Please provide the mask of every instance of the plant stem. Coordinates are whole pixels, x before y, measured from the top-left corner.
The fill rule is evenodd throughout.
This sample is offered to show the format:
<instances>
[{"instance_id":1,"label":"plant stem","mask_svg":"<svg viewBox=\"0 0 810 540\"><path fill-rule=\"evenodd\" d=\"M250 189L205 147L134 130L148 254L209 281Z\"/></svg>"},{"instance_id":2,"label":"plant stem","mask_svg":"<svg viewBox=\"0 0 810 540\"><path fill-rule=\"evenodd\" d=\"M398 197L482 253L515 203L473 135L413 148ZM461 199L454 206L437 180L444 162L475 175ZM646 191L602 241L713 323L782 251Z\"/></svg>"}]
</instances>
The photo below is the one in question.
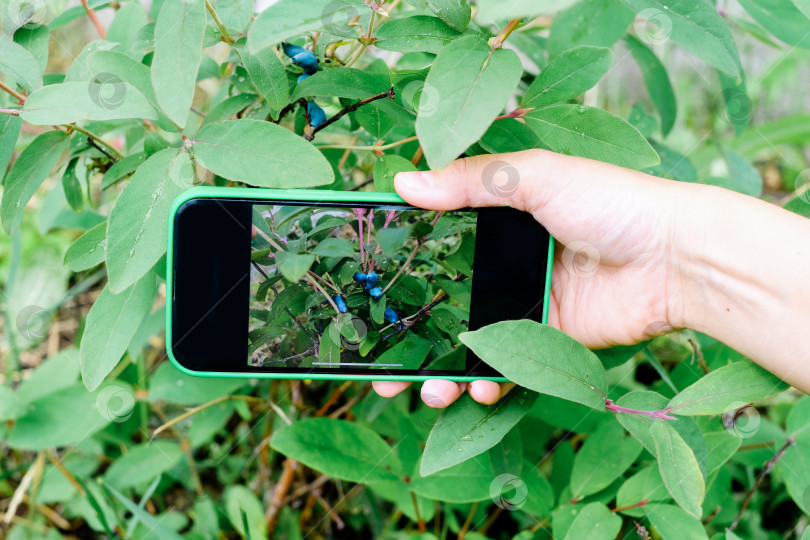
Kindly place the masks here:
<instances>
[{"instance_id":1,"label":"plant stem","mask_svg":"<svg viewBox=\"0 0 810 540\"><path fill-rule=\"evenodd\" d=\"M395 95L393 85L387 91L370 97L349 105L344 108L333 116L328 119L318 126L312 129L311 135L304 137L308 140L312 140L316 133L320 131L338 120L348 113L354 111L363 106L376 100L387 98L393 99Z\"/></svg>"},{"instance_id":2,"label":"plant stem","mask_svg":"<svg viewBox=\"0 0 810 540\"><path fill-rule=\"evenodd\" d=\"M766 475L769 474L778 461L781 460L789 447L794 445L795 441L793 437L788 437L781 449L771 458L766 462L761 472L754 485L748 493L737 515L734 520L728 528L729 531L733 531L739 523L743 514L757 489L760 487Z\"/></svg>"},{"instance_id":3,"label":"plant stem","mask_svg":"<svg viewBox=\"0 0 810 540\"><path fill-rule=\"evenodd\" d=\"M478 503L477 501L473 503L469 513L463 525L458 534L457 539L459 540L463 540L467 533L472 522L475 513L478 507Z\"/></svg>"},{"instance_id":4,"label":"plant stem","mask_svg":"<svg viewBox=\"0 0 810 540\"><path fill-rule=\"evenodd\" d=\"M509 21L505 27L500 31L498 35L491 39L489 43L491 48L493 51L497 49L501 48L504 42L508 37L517 27L520 23L522 19L521 18L517 18Z\"/></svg>"},{"instance_id":5,"label":"plant stem","mask_svg":"<svg viewBox=\"0 0 810 540\"><path fill-rule=\"evenodd\" d=\"M96 28L99 34L102 39L106 39L106 31L94 10L88 6L87 0L81 0L81 2L90 19Z\"/></svg>"},{"instance_id":6,"label":"plant stem","mask_svg":"<svg viewBox=\"0 0 810 540\"><path fill-rule=\"evenodd\" d=\"M99 136L75 124L67 124L68 131L76 131L83 134L97 142L99 144L103 146L119 159L121 159L125 156L117 149L113 146L105 141Z\"/></svg>"},{"instance_id":7,"label":"plant stem","mask_svg":"<svg viewBox=\"0 0 810 540\"><path fill-rule=\"evenodd\" d=\"M634 504L616 508L611 510L611 512L616 513L630 509L642 507L649 503L651 501L643 499L638 502Z\"/></svg>"},{"instance_id":8,"label":"plant stem","mask_svg":"<svg viewBox=\"0 0 810 540\"><path fill-rule=\"evenodd\" d=\"M414 492L409 490L413 504L415 517L417 518L418 530L420 534L426 532L426 525L424 519L421 517L419 509L418 501Z\"/></svg>"},{"instance_id":9,"label":"plant stem","mask_svg":"<svg viewBox=\"0 0 810 540\"><path fill-rule=\"evenodd\" d=\"M254 401L261 402L261 399L251 396L243 396L225 395L214 399L204 404L195 407L161 425L153 432L152 437L153 438L166 429L187 418L207 408L227 400L234 399L240 399L246 401Z\"/></svg>"},{"instance_id":10,"label":"plant stem","mask_svg":"<svg viewBox=\"0 0 810 540\"><path fill-rule=\"evenodd\" d=\"M380 151L392 148L417 140L418 136L413 136L402 140L387 144L377 144L370 146L344 145L317 145L318 148L323 149L335 149L358 150L365 150Z\"/></svg>"},{"instance_id":11,"label":"plant stem","mask_svg":"<svg viewBox=\"0 0 810 540\"><path fill-rule=\"evenodd\" d=\"M20 111L15 109L8 109L0 108L0 113L4 114L15 115L13 116L18 116L20 115Z\"/></svg>"},{"instance_id":12,"label":"plant stem","mask_svg":"<svg viewBox=\"0 0 810 540\"><path fill-rule=\"evenodd\" d=\"M1 81L0 82L0 88L8 93L17 99L20 103L24 103L27 98L24 94L19 93L11 88Z\"/></svg>"},{"instance_id":13,"label":"plant stem","mask_svg":"<svg viewBox=\"0 0 810 540\"><path fill-rule=\"evenodd\" d=\"M623 407L616 405L611 399L605 399L605 405L607 410L616 413L627 413L648 416L654 419L677 420L677 418L667 415L671 411L668 409L647 411Z\"/></svg>"},{"instance_id":14,"label":"plant stem","mask_svg":"<svg viewBox=\"0 0 810 540\"><path fill-rule=\"evenodd\" d=\"M233 44L234 41L228 32L223 23L219 17L211 4L209 0L205 0L205 4L208 11L219 30L222 38L226 43Z\"/></svg>"}]
</instances>

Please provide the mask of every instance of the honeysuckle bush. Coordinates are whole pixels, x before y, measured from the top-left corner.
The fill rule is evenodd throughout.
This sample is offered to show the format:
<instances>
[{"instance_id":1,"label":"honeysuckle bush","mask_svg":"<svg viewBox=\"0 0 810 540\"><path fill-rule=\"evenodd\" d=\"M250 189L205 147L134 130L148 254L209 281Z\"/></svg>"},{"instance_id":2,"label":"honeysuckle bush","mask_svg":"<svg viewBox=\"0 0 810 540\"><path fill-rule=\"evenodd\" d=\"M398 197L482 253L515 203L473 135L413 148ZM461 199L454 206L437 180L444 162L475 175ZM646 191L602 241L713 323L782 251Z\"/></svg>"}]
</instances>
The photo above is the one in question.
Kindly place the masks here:
<instances>
[{"instance_id":1,"label":"honeysuckle bush","mask_svg":"<svg viewBox=\"0 0 810 540\"><path fill-rule=\"evenodd\" d=\"M489 407L465 396L442 412L425 407L414 392L383 400L359 382L196 379L181 374L167 360L163 349L166 233L169 203L192 185L391 190L396 172L445 166L459 156L540 148L596 159L682 181L715 184L768 199L808 216L806 145L810 137L810 116L800 110L760 115L795 93L808 58L810 9L804 0L679 1L638 0L426 1L280 0L256 15L251 0L88 1L4 0L0 14L0 165L4 175L0 216L6 236L1 244L4 379L0 387L0 529L9 538L259 538L344 537L508 539L742 539L802 538L810 509L810 401L724 344L688 330L634 346L591 352L557 330L528 321L503 322L474 332L460 332L463 312L450 310L454 320L419 319L402 333L429 343L431 353L465 345L520 386ZM424 272L415 309L429 305L430 293L457 295L466 252L434 251L445 280ZM298 242L275 253L282 275L297 277L320 261L314 244ZM636 73L633 99L600 83L629 64ZM755 80L747 80L743 65L768 63ZM332 254L344 264L358 257L355 246ZM500 177L479 179L493 189L508 189ZM393 250L392 265L406 264L407 250ZM738 50L769 53L749 62ZM61 63L79 36L90 36Z\"/></svg>"}]
</instances>

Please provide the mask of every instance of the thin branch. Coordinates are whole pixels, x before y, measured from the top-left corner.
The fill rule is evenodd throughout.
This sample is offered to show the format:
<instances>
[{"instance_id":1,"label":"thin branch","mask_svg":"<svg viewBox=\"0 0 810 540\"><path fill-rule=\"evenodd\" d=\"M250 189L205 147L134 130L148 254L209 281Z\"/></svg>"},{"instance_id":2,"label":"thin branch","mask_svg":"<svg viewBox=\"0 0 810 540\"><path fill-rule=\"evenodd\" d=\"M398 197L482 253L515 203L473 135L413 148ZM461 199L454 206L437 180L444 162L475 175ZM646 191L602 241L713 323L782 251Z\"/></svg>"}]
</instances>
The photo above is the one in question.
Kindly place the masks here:
<instances>
[{"instance_id":1,"label":"thin branch","mask_svg":"<svg viewBox=\"0 0 810 540\"><path fill-rule=\"evenodd\" d=\"M0 113L5 114L17 116L19 116L21 111L16 109L8 109L0 108Z\"/></svg>"},{"instance_id":2,"label":"thin branch","mask_svg":"<svg viewBox=\"0 0 810 540\"><path fill-rule=\"evenodd\" d=\"M105 141L99 136L92 132L75 124L68 124L67 126L68 132L72 131L76 131L85 135L90 138L94 140L99 144L103 146L114 155L115 155L117 159L121 159L125 156L117 149L113 146Z\"/></svg>"},{"instance_id":3,"label":"thin branch","mask_svg":"<svg viewBox=\"0 0 810 540\"><path fill-rule=\"evenodd\" d=\"M308 330L294 315L290 309L286 306L283 306L285 310L292 319L302 330L309 338L314 347L318 346L317 340L312 336Z\"/></svg>"},{"instance_id":4,"label":"thin branch","mask_svg":"<svg viewBox=\"0 0 810 540\"><path fill-rule=\"evenodd\" d=\"M423 241L419 240L414 248L404 263L382 291L383 294L390 288L399 276L403 273L405 269L412 261L420 247L423 245Z\"/></svg>"},{"instance_id":5,"label":"thin branch","mask_svg":"<svg viewBox=\"0 0 810 540\"><path fill-rule=\"evenodd\" d=\"M205 4L208 11L219 30L222 38L226 43L233 44L234 41L228 32L223 23L210 3L209 0L205 0Z\"/></svg>"},{"instance_id":6,"label":"thin branch","mask_svg":"<svg viewBox=\"0 0 810 540\"><path fill-rule=\"evenodd\" d=\"M314 415L317 417L324 416L328 411L337 401L341 395L353 385L353 381L346 381L332 392L331 394L324 404L318 409Z\"/></svg>"},{"instance_id":7,"label":"thin branch","mask_svg":"<svg viewBox=\"0 0 810 540\"><path fill-rule=\"evenodd\" d=\"M611 399L605 399L605 406L607 410L616 413L626 413L647 416L654 419L677 420L677 418L668 415L669 409L648 411L629 408L616 405Z\"/></svg>"},{"instance_id":8,"label":"thin branch","mask_svg":"<svg viewBox=\"0 0 810 540\"><path fill-rule=\"evenodd\" d=\"M87 0L81 0L81 2L90 19L96 28L101 38L102 39L106 39L106 31L97 15L93 9L88 6Z\"/></svg>"},{"instance_id":9,"label":"thin branch","mask_svg":"<svg viewBox=\"0 0 810 540\"><path fill-rule=\"evenodd\" d=\"M24 103L27 98L27 96L16 91L11 88L1 81L0 82L0 88L8 93L17 99L20 103Z\"/></svg>"},{"instance_id":10,"label":"thin branch","mask_svg":"<svg viewBox=\"0 0 810 540\"><path fill-rule=\"evenodd\" d=\"M500 31L498 35L491 39L489 43L491 48L493 51L497 49L501 48L504 42L508 37L517 27L520 23L522 19L521 18L517 18L509 21L505 27Z\"/></svg>"},{"instance_id":11,"label":"thin branch","mask_svg":"<svg viewBox=\"0 0 810 540\"><path fill-rule=\"evenodd\" d=\"M795 441L793 437L788 437L781 449L771 458L767 461L754 485L748 493L737 515L732 523L728 528L729 531L733 531L739 523L745 510L750 502L754 494L761 485L764 479L770 472L779 460L781 460L789 447L794 445Z\"/></svg>"},{"instance_id":12,"label":"thin branch","mask_svg":"<svg viewBox=\"0 0 810 540\"><path fill-rule=\"evenodd\" d=\"M395 95L393 86L391 86L388 91L370 97L349 105L345 107L340 111L328 119L318 126L312 129L311 135L304 137L308 140L312 140L317 133L338 120L348 113L354 111L367 104L380 99L389 98L393 99Z\"/></svg>"},{"instance_id":13,"label":"thin branch","mask_svg":"<svg viewBox=\"0 0 810 540\"><path fill-rule=\"evenodd\" d=\"M634 504L615 508L610 511L616 513L630 509L642 507L649 503L651 501L643 499L638 502Z\"/></svg>"},{"instance_id":14,"label":"thin branch","mask_svg":"<svg viewBox=\"0 0 810 540\"><path fill-rule=\"evenodd\" d=\"M411 490L409 490L411 497L414 509L414 514L417 520L419 534L426 532L426 524L423 518L421 517L419 509L418 500L415 493Z\"/></svg>"},{"instance_id":15,"label":"thin branch","mask_svg":"<svg viewBox=\"0 0 810 540\"><path fill-rule=\"evenodd\" d=\"M382 337L383 342L384 341L403 330L415 324L420 319L426 315L432 308L448 299L450 297L443 291L437 298L414 314L399 321L397 325L402 324L402 328L398 328L392 332Z\"/></svg>"},{"instance_id":16,"label":"thin branch","mask_svg":"<svg viewBox=\"0 0 810 540\"><path fill-rule=\"evenodd\" d=\"M251 396L224 395L214 399L204 404L194 407L186 412L172 419L160 426L152 433L152 439L166 429L191 416L214 405L230 399L240 399L246 401L250 401L263 402L261 399Z\"/></svg>"},{"instance_id":17,"label":"thin branch","mask_svg":"<svg viewBox=\"0 0 810 540\"><path fill-rule=\"evenodd\" d=\"M382 141L370 146L364 145L335 145L331 144L319 145L315 145L320 149L334 149L357 150L370 150L378 153L384 150L386 150L417 140L418 136L413 136L402 140L387 144L380 144Z\"/></svg>"},{"instance_id":18,"label":"thin branch","mask_svg":"<svg viewBox=\"0 0 810 540\"><path fill-rule=\"evenodd\" d=\"M457 536L457 540L463 540L467 533L472 522L474 515L477 510L479 502L474 502L466 519L464 523Z\"/></svg>"},{"instance_id":19,"label":"thin branch","mask_svg":"<svg viewBox=\"0 0 810 540\"><path fill-rule=\"evenodd\" d=\"M268 534L272 536L275 530L277 523L277 519L283 505L283 502L293 482L297 466L297 462L291 458L286 458L283 464L283 469L279 481L276 485L272 497L266 516L266 521Z\"/></svg>"}]
</instances>

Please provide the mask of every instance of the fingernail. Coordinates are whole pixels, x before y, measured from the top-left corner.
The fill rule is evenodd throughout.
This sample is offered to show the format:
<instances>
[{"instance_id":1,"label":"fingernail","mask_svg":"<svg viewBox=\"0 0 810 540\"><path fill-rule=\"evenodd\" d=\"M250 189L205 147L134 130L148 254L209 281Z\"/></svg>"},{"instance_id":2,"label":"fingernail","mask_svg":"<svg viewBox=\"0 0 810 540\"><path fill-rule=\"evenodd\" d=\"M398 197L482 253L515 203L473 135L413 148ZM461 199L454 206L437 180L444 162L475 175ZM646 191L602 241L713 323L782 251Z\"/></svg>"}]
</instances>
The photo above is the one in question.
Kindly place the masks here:
<instances>
[{"instance_id":1,"label":"fingernail","mask_svg":"<svg viewBox=\"0 0 810 540\"><path fill-rule=\"evenodd\" d=\"M398 173L395 177L395 185L398 190L412 191L430 189L434 186L434 176L432 172L428 171L418 171L416 172L404 172Z\"/></svg>"}]
</instances>

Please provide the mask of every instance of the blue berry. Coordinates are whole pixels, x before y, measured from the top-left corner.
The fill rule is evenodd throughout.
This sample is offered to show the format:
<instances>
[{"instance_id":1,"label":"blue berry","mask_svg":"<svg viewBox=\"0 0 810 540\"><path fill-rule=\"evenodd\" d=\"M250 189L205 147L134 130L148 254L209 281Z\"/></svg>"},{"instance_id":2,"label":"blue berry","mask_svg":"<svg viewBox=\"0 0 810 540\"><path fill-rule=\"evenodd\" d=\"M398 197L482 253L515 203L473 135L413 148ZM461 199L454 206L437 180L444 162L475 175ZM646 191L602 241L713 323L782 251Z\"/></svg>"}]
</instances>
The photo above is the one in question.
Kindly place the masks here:
<instances>
[{"instance_id":1,"label":"blue berry","mask_svg":"<svg viewBox=\"0 0 810 540\"><path fill-rule=\"evenodd\" d=\"M307 105L307 110L309 117L309 124L314 128L316 128L325 122L326 118L325 112L314 102L310 101Z\"/></svg>"},{"instance_id":2,"label":"blue berry","mask_svg":"<svg viewBox=\"0 0 810 540\"><path fill-rule=\"evenodd\" d=\"M369 292L370 295L373 299L378 300L382 295L382 290L378 287L373 287Z\"/></svg>"},{"instance_id":3,"label":"blue berry","mask_svg":"<svg viewBox=\"0 0 810 540\"><path fill-rule=\"evenodd\" d=\"M386 307L384 311L384 316L385 320L392 324L396 323L399 319L399 317L395 311L391 308L390 307Z\"/></svg>"},{"instance_id":4,"label":"blue berry","mask_svg":"<svg viewBox=\"0 0 810 540\"><path fill-rule=\"evenodd\" d=\"M367 290L372 288L376 286L379 280L377 273L372 271L367 274L365 283L365 287Z\"/></svg>"},{"instance_id":5,"label":"blue berry","mask_svg":"<svg viewBox=\"0 0 810 540\"><path fill-rule=\"evenodd\" d=\"M293 63L303 69L305 73L309 75L313 74L317 71L319 62L314 53L302 47L283 42L282 46L285 54L292 59Z\"/></svg>"},{"instance_id":6,"label":"blue berry","mask_svg":"<svg viewBox=\"0 0 810 540\"><path fill-rule=\"evenodd\" d=\"M363 284L365 283L367 279L367 275L365 273L361 272L356 272L353 276L354 281L358 283Z\"/></svg>"},{"instance_id":7,"label":"blue berry","mask_svg":"<svg viewBox=\"0 0 810 540\"><path fill-rule=\"evenodd\" d=\"M347 312L347 307L345 302L342 297L343 296L338 295L333 298L338 309L341 313L343 313Z\"/></svg>"},{"instance_id":8,"label":"blue berry","mask_svg":"<svg viewBox=\"0 0 810 540\"><path fill-rule=\"evenodd\" d=\"M298 77L297 82L297 83L301 83L302 81L310 76L309 74L302 74Z\"/></svg>"}]
</instances>

